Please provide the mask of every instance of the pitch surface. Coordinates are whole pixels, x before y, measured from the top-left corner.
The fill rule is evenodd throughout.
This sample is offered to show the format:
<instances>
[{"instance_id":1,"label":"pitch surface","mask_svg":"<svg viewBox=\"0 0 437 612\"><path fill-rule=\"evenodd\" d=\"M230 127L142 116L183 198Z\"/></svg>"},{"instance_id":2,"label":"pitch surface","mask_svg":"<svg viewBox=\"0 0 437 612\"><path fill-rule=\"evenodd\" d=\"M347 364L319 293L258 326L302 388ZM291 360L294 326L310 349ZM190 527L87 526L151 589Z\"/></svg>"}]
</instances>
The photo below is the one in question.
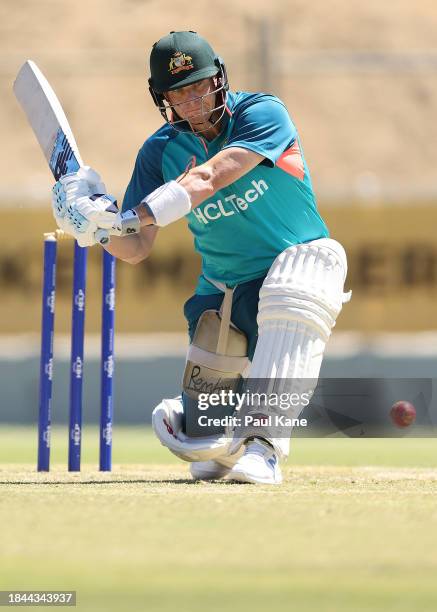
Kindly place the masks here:
<instances>
[{"instance_id":1,"label":"pitch surface","mask_svg":"<svg viewBox=\"0 0 437 612\"><path fill-rule=\"evenodd\" d=\"M32 463L35 438L34 430L13 428L0 432L0 518L2 529L0 556L0 589L76 589L79 610L217 611L236 609L254 612L267 610L338 611L434 610L437 606L437 457L435 440L357 440L341 439L296 441L293 456L285 470L285 485L275 488L225 483L194 483L189 480L186 465L170 458L149 433L126 429L115 429L115 466L112 474L97 473L96 430L85 434L85 470L80 474L68 474L59 461L66 456L65 431L55 430L55 464L50 474L36 474Z\"/></svg>"}]
</instances>

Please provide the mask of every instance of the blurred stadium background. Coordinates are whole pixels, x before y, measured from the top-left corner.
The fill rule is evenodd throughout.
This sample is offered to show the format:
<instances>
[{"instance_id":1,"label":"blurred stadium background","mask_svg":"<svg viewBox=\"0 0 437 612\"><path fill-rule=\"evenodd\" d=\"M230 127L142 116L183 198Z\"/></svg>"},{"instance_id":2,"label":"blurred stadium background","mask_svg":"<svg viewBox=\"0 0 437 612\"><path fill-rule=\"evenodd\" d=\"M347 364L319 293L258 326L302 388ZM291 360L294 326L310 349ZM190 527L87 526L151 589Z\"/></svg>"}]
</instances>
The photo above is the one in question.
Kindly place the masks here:
<instances>
[{"instance_id":1,"label":"blurred stadium background","mask_svg":"<svg viewBox=\"0 0 437 612\"><path fill-rule=\"evenodd\" d=\"M139 146L161 123L147 90L147 59L152 43L170 30L193 29L206 37L225 60L233 90L265 90L282 97L298 127L320 206L332 235L346 246L350 265L348 284L354 299L344 308L329 347L323 371L325 376L434 377L437 354L436 303L437 291L437 183L436 172L437 148L437 6L431 1L384 3L374 0L363 3L334 0L328 2L237 0L213 4L205 0L164 4L155 0L90 0L84 5L52 0L8 0L0 4L0 127L3 145L0 150L0 202L3 233L0 243L0 387L2 391L0 423L28 423L36 422L42 261L42 233L54 228L49 207L52 180L38 146L12 93L13 78L26 58L36 61L56 90L70 120L84 159L100 172L110 192L122 199ZM186 227L183 222L161 232L151 259L135 267L118 261L116 361L116 423L142 422L161 397L178 393L187 340L181 306L192 292L199 265ZM67 411L71 275L71 244L60 244L56 322L54 423L65 421ZM100 318L100 280L99 249L90 254L87 306L85 419L95 420L98 413L98 337Z\"/></svg>"}]
</instances>

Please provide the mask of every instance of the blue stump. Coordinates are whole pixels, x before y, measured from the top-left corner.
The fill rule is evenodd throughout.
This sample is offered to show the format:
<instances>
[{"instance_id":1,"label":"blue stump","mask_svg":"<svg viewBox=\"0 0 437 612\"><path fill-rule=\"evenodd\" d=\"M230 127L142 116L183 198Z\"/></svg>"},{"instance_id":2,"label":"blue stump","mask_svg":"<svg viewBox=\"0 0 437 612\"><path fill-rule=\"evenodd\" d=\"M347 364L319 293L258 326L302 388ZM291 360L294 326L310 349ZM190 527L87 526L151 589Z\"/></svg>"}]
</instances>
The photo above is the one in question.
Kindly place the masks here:
<instances>
[{"instance_id":1,"label":"blue stump","mask_svg":"<svg viewBox=\"0 0 437 612\"><path fill-rule=\"evenodd\" d=\"M86 279L87 263L87 248L81 248L75 240L74 247L73 280L72 311L71 347L70 372L69 431L68 471L80 471L81 459L82 424L82 400L83 378L84 350L85 320Z\"/></svg>"},{"instance_id":2,"label":"blue stump","mask_svg":"<svg viewBox=\"0 0 437 612\"><path fill-rule=\"evenodd\" d=\"M50 441L52 394L53 366L53 352L56 282L56 268L57 242L54 235L50 234L45 236L44 247L42 308L42 321L41 344L39 403L38 436L38 456L37 467L38 471L49 471L50 465Z\"/></svg>"},{"instance_id":3,"label":"blue stump","mask_svg":"<svg viewBox=\"0 0 437 612\"><path fill-rule=\"evenodd\" d=\"M100 426L100 471L112 471L112 435L113 413L113 385L114 363L114 326L115 304L115 257L103 250L102 311L101 352L101 403Z\"/></svg>"}]
</instances>

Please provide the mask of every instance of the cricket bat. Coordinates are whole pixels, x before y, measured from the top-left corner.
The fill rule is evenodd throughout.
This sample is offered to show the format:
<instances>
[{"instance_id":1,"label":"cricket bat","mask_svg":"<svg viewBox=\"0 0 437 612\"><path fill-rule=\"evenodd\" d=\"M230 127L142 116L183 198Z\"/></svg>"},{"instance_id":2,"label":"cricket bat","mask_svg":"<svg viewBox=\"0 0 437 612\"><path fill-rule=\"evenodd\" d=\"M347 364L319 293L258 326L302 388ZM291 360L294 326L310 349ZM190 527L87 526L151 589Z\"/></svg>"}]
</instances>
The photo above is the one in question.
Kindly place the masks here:
<instances>
[{"instance_id":1,"label":"cricket bat","mask_svg":"<svg viewBox=\"0 0 437 612\"><path fill-rule=\"evenodd\" d=\"M66 116L58 99L50 84L34 62L28 59L23 65L19 71L13 86L14 93L23 110L43 152L52 173L56 181L66 174L76 172L84 165L75 139ZM100 228L95 234L97 241L103 244L109 243L109 231Z\"/></svg>"}]
</instances>

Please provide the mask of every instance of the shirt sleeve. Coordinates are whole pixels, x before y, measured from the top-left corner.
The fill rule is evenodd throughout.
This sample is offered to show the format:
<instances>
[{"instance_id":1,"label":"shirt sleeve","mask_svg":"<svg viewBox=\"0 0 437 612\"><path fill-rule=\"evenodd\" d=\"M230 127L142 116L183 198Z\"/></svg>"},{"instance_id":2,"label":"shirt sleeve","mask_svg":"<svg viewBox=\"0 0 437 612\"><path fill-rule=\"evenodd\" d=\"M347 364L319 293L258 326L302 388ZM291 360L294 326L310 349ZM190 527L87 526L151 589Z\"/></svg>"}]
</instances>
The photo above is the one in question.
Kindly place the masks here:
<instances>
[{"instance_id":1,"label":"shirt sleeve","mask_svg":"<svg viewBox=\"0 0 437 612\"><path fill-rule=\"evenodd\" d=\"M240 109L237 107L234 118L234 124L228 142L224 148L237 147L245 148L255 152L265 157L269 165L273 166L282 153L293 144L297 136L296 129L285 106L277 97L261 94Z\"/></svg>"},{"instance_id":2,"label":"shirt sleeve","mask_svg":"<svg viewBox=\"0 0 437 612\"><path fill-rule=\"evenodd\" d=\"M133 208L139 204L141 200L165 182L163 176L161 166L162 152L163 148L162 143L155 142L153 137L146 141L138 152L132 176L126 190L123 201L122 208L122 212Z\"/></svg>"}]
</instances>

